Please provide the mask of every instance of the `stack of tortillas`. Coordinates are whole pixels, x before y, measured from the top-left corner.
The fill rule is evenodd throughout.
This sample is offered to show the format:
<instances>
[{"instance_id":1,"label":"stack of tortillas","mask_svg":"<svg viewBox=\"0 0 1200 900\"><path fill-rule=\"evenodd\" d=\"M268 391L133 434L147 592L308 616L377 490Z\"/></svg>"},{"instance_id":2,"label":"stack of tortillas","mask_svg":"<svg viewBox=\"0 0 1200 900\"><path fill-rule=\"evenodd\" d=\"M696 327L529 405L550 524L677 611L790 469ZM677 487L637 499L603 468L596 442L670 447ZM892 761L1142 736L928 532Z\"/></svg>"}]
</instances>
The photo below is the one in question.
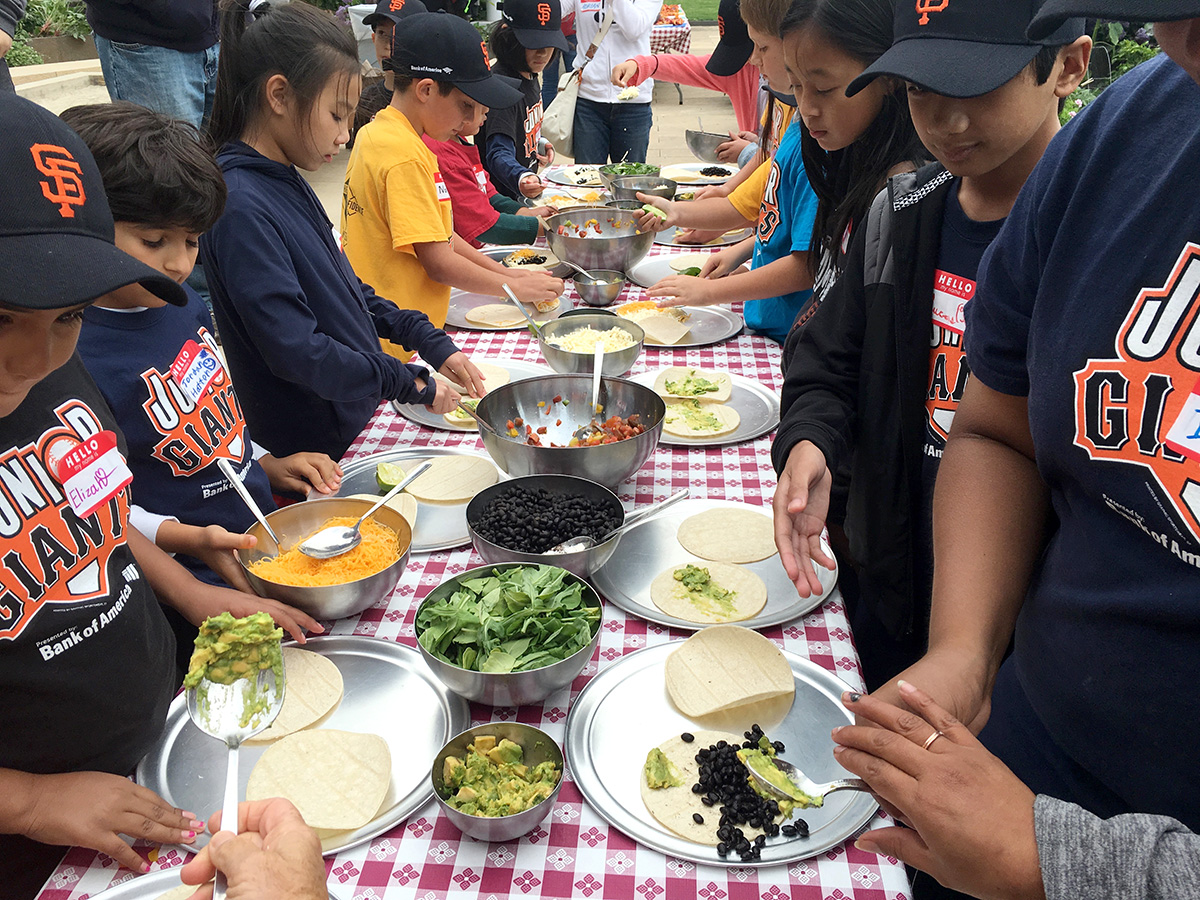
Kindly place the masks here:
<instances>
[{"instance_id":1,"label":"stack of tortillas","mask_svg":"<svg viewBox=\"0 0 1200 900\"><path fill-rule=\"evenodd\" d=\"M344 688L342 675L335 663L320 654L286 646L282 651L286 683L284 701L274 722L251 740L258 742L274 741L312 725L333 709L341 699Z\"/></svg>"},{"instance_id":2,"label":"stack of tortillas","mask_svg":"<svg viewBox=\"0 0 1200 900\"><path fill-rule=\"evenodd\" d=\"M519 324L525 321L524 317L521 312L510 303L491 303L473 307L465 312L464 317L467 322L472 324L490 328L508 328Z\"/></svg>"},{"instance_id":3,"label":"stack of tortillas","mask_svg":"<svg viewBox=\"0 0 1200 900\"><path fill-rule=\"evenodd\" d=\"M451 504L467 502L481 490L495 483L499 477L498 470L490 460L476 456L447 456L435 458L428 470L409 485L405 490L420 502L434 504Z\"/></svg>"},{"instance_id":4,"label":"stack of tortillas","mask_svg":"<svg viewBox=\"0 0 1200 900\"><path fill-rule=\"evenodd\" d=\"M684 642L667 659L665 666L666 689L672 701L687 716L703 716L740 706L795 695L794 676L786 659L774 643L752 630L737 625L714 625L700 631Z\"/></svg>"}]
</instances>

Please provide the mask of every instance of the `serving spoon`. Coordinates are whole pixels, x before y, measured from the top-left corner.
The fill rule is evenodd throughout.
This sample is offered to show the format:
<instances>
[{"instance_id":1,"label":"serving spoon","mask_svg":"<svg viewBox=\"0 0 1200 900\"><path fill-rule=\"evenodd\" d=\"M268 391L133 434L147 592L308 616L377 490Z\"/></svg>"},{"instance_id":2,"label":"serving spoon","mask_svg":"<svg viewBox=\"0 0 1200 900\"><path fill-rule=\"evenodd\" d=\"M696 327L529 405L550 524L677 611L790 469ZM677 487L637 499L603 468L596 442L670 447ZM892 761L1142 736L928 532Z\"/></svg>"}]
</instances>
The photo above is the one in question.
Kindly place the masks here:
<instances>
[{"instance_id":1,"label":"serving spoon","mask_svg":"<svg viewBox=\"0 0 1200 900\"><path fill-rule=\"evenodd\" d=\"M227 766L222 808L222 829L238 834L238 801L239 797L238 754L241 743L259 733L275 720L283 703L285 684L277 679L273 669L259 670L253 685L248 678L239 678L229 685L213 682L206 677L186 692L186 705L190 719L202 732L224 742L227 749ZM213 900L226 900L226 878L219 870L215 878ZM247 715L247 703L255 697L271 697L269 704L255 714ZM280 653L279 639L275 639L275 653Z\"/></svg>"},{"instance_id":2,"label":"serving spoon","mask_svg":"<svg viewBox=\"0 0 1200 900\"><path fill-rule=\"evenodd\" d=\"M841 779L823 783L818 783L809 778L793 764L782 758L776 756L770 758L780 772L804 795L822 801L825 796L835 792L844 790L871 791L864 780L856 778ZM750 774L751 778L774 797L794 801L796 798L772 783L754 768L743 760L743 764Z\"/></svg>"},{"instance_id":3,"label":"serving spoon","mask_svg":"<svg viewBox=\"0 0 1200 900\"><path fill-rule=\"evenodd\" d=\"M495 436L500 437L497 432L491 425L478 415L477 411L469 406L460 399L457 403L458 407L472 417L479 426Z\"/></svg>"},{"instance_id":4,"label":"serving spoon","mask_svg":"<svg viewBox=\"0 0 1200 900\"><path fill-rule=\"evenodd\" d=\"M523 303L516 297L506 282L501 286L509 298L516 306L529 323L536 335L540 338L542 337L541 327L532 317L525 308Z\"/></svg>"},{"instance_id":5,"label":"serving spoon","mask_svg":"<svg viewBox=\"0 0 1200 900\"><path fill-rule=\"evenodd\" d=\"M605 352L602 341L598 341L595 346L593 366L593 374L591 404L592 411L597 414L600 412L599 399L599 395L603 371L602 372Z\"/></svg>"},{"instance_id":6,"label":"serving spoon","mask_svg":"<svg viewBox=\"0 0 1200 900\"><path fill-rule=\"evenodd\" d=\"M280 544L277 536L241 480L237 475L228 459L222 457L217 460L218 467L270 537L275 542L277 549Z\"/></svg>"},{"instance_id":7,"label":"serving spoon","mask_svg":"<svg viewBox=\"0 0 1200 900\"><path fill-rule=\"evenodd\" d=\"M598 540L588 535L582 535L571 538L551 548L545 552L553 554L585 551L605 542L625 532L642 521L663 511L689 495L689 488L684 488L662 501L651 505L628 516L620 526L610 531Z\"/></svg>"},{"instance_id":8,"label":"serving spoon","mask_svg":"<svg viewBox=\"0 0 1200 900\"><path fill-rule=\"evenodd\" d=\"M432 465L432 461L425 461L410 472L405 478L365 512L353 526L331 526L324 528L301 543L298 548L303 554L316 559L325 559L344 554L360 544L362 539L359 529L363 521L398 494Z\"/></svg>"}]
</instances>

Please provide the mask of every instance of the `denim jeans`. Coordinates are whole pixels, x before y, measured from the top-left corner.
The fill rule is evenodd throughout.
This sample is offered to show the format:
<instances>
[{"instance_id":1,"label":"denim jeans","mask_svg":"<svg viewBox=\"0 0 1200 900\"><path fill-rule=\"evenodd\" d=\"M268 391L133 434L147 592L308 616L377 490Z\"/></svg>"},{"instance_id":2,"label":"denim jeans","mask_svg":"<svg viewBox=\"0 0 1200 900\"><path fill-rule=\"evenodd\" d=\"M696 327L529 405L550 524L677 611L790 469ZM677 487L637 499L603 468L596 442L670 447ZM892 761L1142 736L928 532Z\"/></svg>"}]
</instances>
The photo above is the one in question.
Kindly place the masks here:
<instances>
[{"instance_id":1,"label":"denim jeans","mask_svg":"<svg viewBox=\"0 0 1200 900\"><path fill-rule=\"evenodd\" d=\"M610 161L645 162L652 120L651 103L600 103L580 97L577 101L574 122L574 159L576 163L602 165Z\"/></svg>"},{"instance_id":2,"label":"denim jeans","mask_svg":"<svg viewBox=\"0 0 1200 900\"><path fill-rule=\"evenodd\" d=\"M109 95L114 100L126 100L191 123L201 129L211 114L215 93L219 48L216 44L206 50L186 52L149 44L113 42L97 34L95 41Z\"/></svg>"}]
</instances>

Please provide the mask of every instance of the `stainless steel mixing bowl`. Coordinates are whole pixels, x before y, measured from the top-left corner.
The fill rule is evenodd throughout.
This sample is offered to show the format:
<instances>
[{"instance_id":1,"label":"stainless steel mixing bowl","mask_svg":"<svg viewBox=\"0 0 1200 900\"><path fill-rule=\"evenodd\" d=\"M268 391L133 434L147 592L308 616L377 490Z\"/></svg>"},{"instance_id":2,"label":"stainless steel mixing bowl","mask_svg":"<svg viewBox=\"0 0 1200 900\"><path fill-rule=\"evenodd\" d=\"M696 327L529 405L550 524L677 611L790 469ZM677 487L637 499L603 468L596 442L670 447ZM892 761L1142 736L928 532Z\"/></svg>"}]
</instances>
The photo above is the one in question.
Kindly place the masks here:
<instances>
[{"instance_id":1,"label":"stainless steel mixing bowl","mask_svg":"<svg viewBox=\"0 0 1200 900\"><path fill-rule=\"evenodd\" d=\"M627 273L629 269L644 258L651 248L654 236L653 232L640 232L633 215L601 206L576 208L547 217L546 241L551 251L561 260L567 260L587 270L603 269ZM578 228L589 222L595 222L584 230L588 236L578 237ZM571 223L568 234L558 234L558 228Z\"/></svg>"},{"instance_id":2,"label":"stainless steel mixing bowl","mask_svg":"<svg viewBox=\"0 0 1200 900\"><path fill-rule=\"evenodd\" d=\"M674 199L678 186L675 181L660 177L634 176L627 176L614 180L611 192L614 200L636 200L638 193L660 197L669 200Z\"/></svg>"},{"instance_id":3,"label":"stainless steel mixing bowl","mask_svg":"<svg viewBox=\"0 0 1200 900\"><path fill-rule=\"evenodd\" d=\"M618 173L627 167L623 164L610 164L597 168L605 188L611 192L614 180L621 177L655 177L659 175L662 167L641 163L643 170L635 175L623 175Z\"/></svg>"},{"instance_id":4,"label":"stainless steel mixing bowl","mask_svg":"<svg viewBox=\"0 0 1200 900\"><path fill-rule=\"evenodd\" d=\"M645 332L637 323L620 316L613 318L600 313L591 318L581 315L553 321L541 327L538 339L542 355L554 371L563 374L591 374L594 370L594 350L576 352L563 349L550 341L586 327L597 331L606 331L617 328L628 333L634 341L633 345L625 349L605 353L603 365L603 375L616 377L628 373L643 351Z\"/></svg>"},{"instance_id":5,"label":"stainless steel mixing bowl","mask_svg":"<svg viewBox=\"0 0 1200 900\"><path fill-rule=\"evenodd\" d=\"M697 159L705 163L716 164L721 162L717 155L717 147L731 139L727 133L713 133L695 130L685 130L685 141L688 148Z\"/></svg>"},{"instance_id":6,"label":"stainless steel mixing bowl","mask_svg":"<svg viewBox=\"0 0 1200 900\"><path fill-rule=\"evenodd\" d=\"M496 434L482 428L479 434L490 456L502 470L513 476L553 473L579 476L613 488L630 478L651 455L661 436L666 404L651 388L623 379L603 377L600 391L601 417L638 415L646 429L642 434L617 442L585 447L566 447L574 431L598 417L591 409L591 375L552 375L512 382L487 392L475 411L496 430ZM522 437L507 437L507 422L519 416L533 427L548 429L542 436L544 447L525 444ZM550 402L559 395L569 404Z\"/></svg>"}]
</instances>

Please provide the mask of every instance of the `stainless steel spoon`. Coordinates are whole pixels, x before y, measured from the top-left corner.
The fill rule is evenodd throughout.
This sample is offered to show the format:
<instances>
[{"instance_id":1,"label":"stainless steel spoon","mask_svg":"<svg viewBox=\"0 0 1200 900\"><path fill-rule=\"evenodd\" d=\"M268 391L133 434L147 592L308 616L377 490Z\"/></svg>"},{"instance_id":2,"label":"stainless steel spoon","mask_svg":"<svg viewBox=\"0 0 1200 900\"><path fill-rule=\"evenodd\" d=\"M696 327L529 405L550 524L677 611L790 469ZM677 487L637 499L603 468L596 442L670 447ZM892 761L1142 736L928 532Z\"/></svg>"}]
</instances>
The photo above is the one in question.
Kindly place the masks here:
<instances>
[{"instance_id":1,"label":"stainless steel spoon","mask_svg":"<svg viewBox=\"0 0 1200 900\"><path fill-rule=\"evenodd\" d=\"M258 671L254 684L248 678L240 678L227 686L205 678L186 692L186 705L190 719L201 731L224 742L227 748L227 771L222 807L222 829L238 834L238 804L239 796L238 755L241 743L259 733L275 720L283 703L285 688L272 669ZM214 886L213 900L226 900L226 877L218 871ZM270 697L270 702L262 709L247 716L248 703L260 697ZM275 653L280 652L277 639Z\"/></svg>"},{"instance_id":2,"label":"stainless steel spoon","mask_svg":"<svg viewBox=\"0 0 1200 900\"><path fill-rule=\"evenodd\" d=\"M414 469L399 483L363 514L353 526L330 526L325 528L303 541L298 548L303 554L316 559L325 559L340 555L356 547L361 541L360 527L362 522L404 489L432 465L432 461L426 461Z\"/></svg>"},{"instance_id":3,"label":"stainless steel spoon","mask_svg":"<svg viewBox=\"0 0 1200 900\"><path fill-rule=\"evenodd\" d=\"M598 414L600 412L599 397L601 383L603 372L603 364L605 352L602 341L597 341L594 352L591 405L593 412Z\"/></svg>"},{"instance_id":4,"label":"stainless steel spoon","mask_svg":"<svg viewBox=\"0 0 1200 900\"><path fill-rule=\"evenodd\" d=\"M228 459L219 457L217 464L223 474L274 542L278 549L280 542L272 528L241 480L237 475Z\"/></svg>"},{"instance_id":5,"label":"stainless steel spoon","mask_svg":"<svg viewBox=\"0 0 1200 900\"><path fill-rule=\"evenodd\" d=\"M844 790L871 791L864 780L856 778L841 779L819 784L809 778L800 770L788 761L777 756L770 758L779 770L796 787L797 791L812 799L810 806L821 806L825 795ZM777 798L789 800L796 800L795 796L789 794L772 783L754 768L743 761L752 778L764 789Z\"/></svg>"},{"instance_id":6,"label":"stainless steel spoon","mask_svg":"<svg viewBox=\"0 0 1200 900\"><path fill-rule=\"evenodd\" d=\"M478 415L477 411L460 400L457 405L462 410L472 417L480 428L485 429L492 434L499 437L498 432L487 422Z\"/></svg>"},{"instance_id":7,"label":"stainless steel spoon","mask_svg":"<svg viewBox=\"0 0 1200 900\"><path fill-rule=\"evenodd\" d=\"M549 549L546 553L572 553L590 549L623 533L648 518L658 514L689 495L689 488L684 488L664 500L629 515L621 525L607 533L598 540L588 535L576 536Z\"/></svg>"},{"instance_id":8,"label":"stainless steel spoon","mask_svg":"<svg viewBox=\"0 0 1200 900\"><path fill-rule=\"evenodd\" d=\"M580 266L564 259L560 259L559 262L568 266L592 281L595 282L603 280L594 275Z\"/></svg>"},{"instance_id":9,"label":"stainless steel spoon","mask_svg":"<svg viewBox=\"0 0 1200 900\"><path fill-rule=\"evenodd\" d=\"M527 320L539 339L542 335L540 326L531 316L525 308L523 303L518 299L507 284L503 284L502 288L509 298L521 312Z\"/></svg>"}]
</instances>

